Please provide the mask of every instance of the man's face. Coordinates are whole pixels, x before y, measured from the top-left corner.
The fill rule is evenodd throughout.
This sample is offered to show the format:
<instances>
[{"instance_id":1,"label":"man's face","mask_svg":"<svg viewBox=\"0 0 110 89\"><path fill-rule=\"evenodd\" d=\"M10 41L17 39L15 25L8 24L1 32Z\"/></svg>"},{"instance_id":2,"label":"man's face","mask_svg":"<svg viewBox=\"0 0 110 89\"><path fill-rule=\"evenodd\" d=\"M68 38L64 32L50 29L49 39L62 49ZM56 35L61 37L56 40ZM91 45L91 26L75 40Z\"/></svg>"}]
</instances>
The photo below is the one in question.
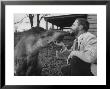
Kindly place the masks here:
<instances>
[{"instance_id":1,"label":"man's face","mask_svg":"<svg viewBox=\"0 0 110 89\"><path fill-rule=\"evenodd\" d=\"M71 28L70 33L75 32L76 32L80 29L79 28L78 20L74 20L76 21L72 24Z\"/></svg>"}]
</instances>

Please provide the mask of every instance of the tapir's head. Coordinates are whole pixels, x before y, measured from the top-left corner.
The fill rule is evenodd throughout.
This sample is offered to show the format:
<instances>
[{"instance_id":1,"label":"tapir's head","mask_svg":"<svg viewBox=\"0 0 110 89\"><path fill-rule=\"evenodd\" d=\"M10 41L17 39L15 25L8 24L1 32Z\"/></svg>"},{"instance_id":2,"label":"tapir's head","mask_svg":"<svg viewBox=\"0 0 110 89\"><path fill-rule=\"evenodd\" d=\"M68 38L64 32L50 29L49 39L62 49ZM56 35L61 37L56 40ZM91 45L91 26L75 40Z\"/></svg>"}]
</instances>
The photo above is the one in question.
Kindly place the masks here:
<instances>
[{"instance_id":1,"label":"tapir's head","mask_svg":"<svg viewBox=\"0 0 110 89\"><path fill-rule=\"evenodd\" d=\"M42 34L40 39L42 40L42 45L44 46L52 42L57 41L58 41L58 42L63 40L64 36L69 34L69 33L62 31L56 31L50 30L52 31L48 31Z\"/></svg>"}]
</instances>

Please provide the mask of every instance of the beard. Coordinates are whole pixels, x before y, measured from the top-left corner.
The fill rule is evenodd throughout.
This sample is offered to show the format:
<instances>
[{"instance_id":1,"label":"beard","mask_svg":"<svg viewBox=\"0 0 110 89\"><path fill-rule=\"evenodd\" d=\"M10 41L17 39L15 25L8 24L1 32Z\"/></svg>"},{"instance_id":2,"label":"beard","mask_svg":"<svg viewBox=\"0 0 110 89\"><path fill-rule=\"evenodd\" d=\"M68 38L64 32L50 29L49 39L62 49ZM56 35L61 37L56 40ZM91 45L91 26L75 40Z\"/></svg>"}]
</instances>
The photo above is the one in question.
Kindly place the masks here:
<instances>
[{"instance_id":1,"label":"beard","mask_svg":"<svg viewBox=\"0 0 110 89\"><path fill-rule=\"evenodd\" d=\"M73 29L71 28L70 34L74 34L76 37L79 31L78 28Z\"/></svg>"}]
</instances>

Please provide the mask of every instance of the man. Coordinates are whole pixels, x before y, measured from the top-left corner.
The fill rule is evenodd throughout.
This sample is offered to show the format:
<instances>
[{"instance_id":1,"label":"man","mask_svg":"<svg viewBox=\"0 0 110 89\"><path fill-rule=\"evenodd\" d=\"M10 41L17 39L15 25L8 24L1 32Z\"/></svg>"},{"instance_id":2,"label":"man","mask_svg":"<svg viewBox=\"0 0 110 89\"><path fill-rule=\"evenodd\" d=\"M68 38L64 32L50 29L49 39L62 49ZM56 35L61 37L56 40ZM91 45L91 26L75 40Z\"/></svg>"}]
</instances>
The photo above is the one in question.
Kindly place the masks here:
<instances>
[{"instance_id":1,"label":"man","mask_svg":"<svg viewBox=\"0 0 110 89\"><path fill-rule=\"evenodd\" d=\"M70 56L69 54L68 58L67 62L68 60L70 64L71 65L62 69L62 73L63 71L65 75L79 76L90 76L94 74L91 72L91 68L93 71L94 69L89 67L92 67L90 66L97 63L97 40L96 36L92 34L89 31L88 33L89 25L89 24L87 20L83 18L77 18L71 27L71 28L70 32L72 33L74 32L76 36L75 35L76 40L75 38L73 45L69 51L70 51ZM67 74L67 73L65 74L65 70L67 70L71 73ZM94 76L96 73L95 71L95 73Z\"/></svg>"}]
</instances>

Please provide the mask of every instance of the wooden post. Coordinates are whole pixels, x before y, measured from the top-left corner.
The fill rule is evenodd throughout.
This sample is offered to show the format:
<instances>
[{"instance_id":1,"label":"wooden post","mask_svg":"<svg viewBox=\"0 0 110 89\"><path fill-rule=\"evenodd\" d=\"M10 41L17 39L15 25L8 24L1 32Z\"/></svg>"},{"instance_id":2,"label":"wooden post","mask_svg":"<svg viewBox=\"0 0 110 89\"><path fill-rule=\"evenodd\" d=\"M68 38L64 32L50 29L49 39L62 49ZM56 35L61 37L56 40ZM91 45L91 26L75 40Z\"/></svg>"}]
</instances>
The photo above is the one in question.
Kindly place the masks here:
<instances>
[{"instance_id":1,"label":"wooden post","mask_svg":"<svg viewBox=\"0 0 110 89\"><path fill-rule=\"evenodd\" d=\"M54 25L52 23L52 31L54 29Z\"/></svg>"},{"instance_id":2,"label":"wooden post","mask_svg":"<svg viewBox=\"0 0 110 89\"><path fill-rule=\"evenodd\" d=\"M46 30L48 30L48 22L46 20Z\"/></svg>"}]
</instances>

